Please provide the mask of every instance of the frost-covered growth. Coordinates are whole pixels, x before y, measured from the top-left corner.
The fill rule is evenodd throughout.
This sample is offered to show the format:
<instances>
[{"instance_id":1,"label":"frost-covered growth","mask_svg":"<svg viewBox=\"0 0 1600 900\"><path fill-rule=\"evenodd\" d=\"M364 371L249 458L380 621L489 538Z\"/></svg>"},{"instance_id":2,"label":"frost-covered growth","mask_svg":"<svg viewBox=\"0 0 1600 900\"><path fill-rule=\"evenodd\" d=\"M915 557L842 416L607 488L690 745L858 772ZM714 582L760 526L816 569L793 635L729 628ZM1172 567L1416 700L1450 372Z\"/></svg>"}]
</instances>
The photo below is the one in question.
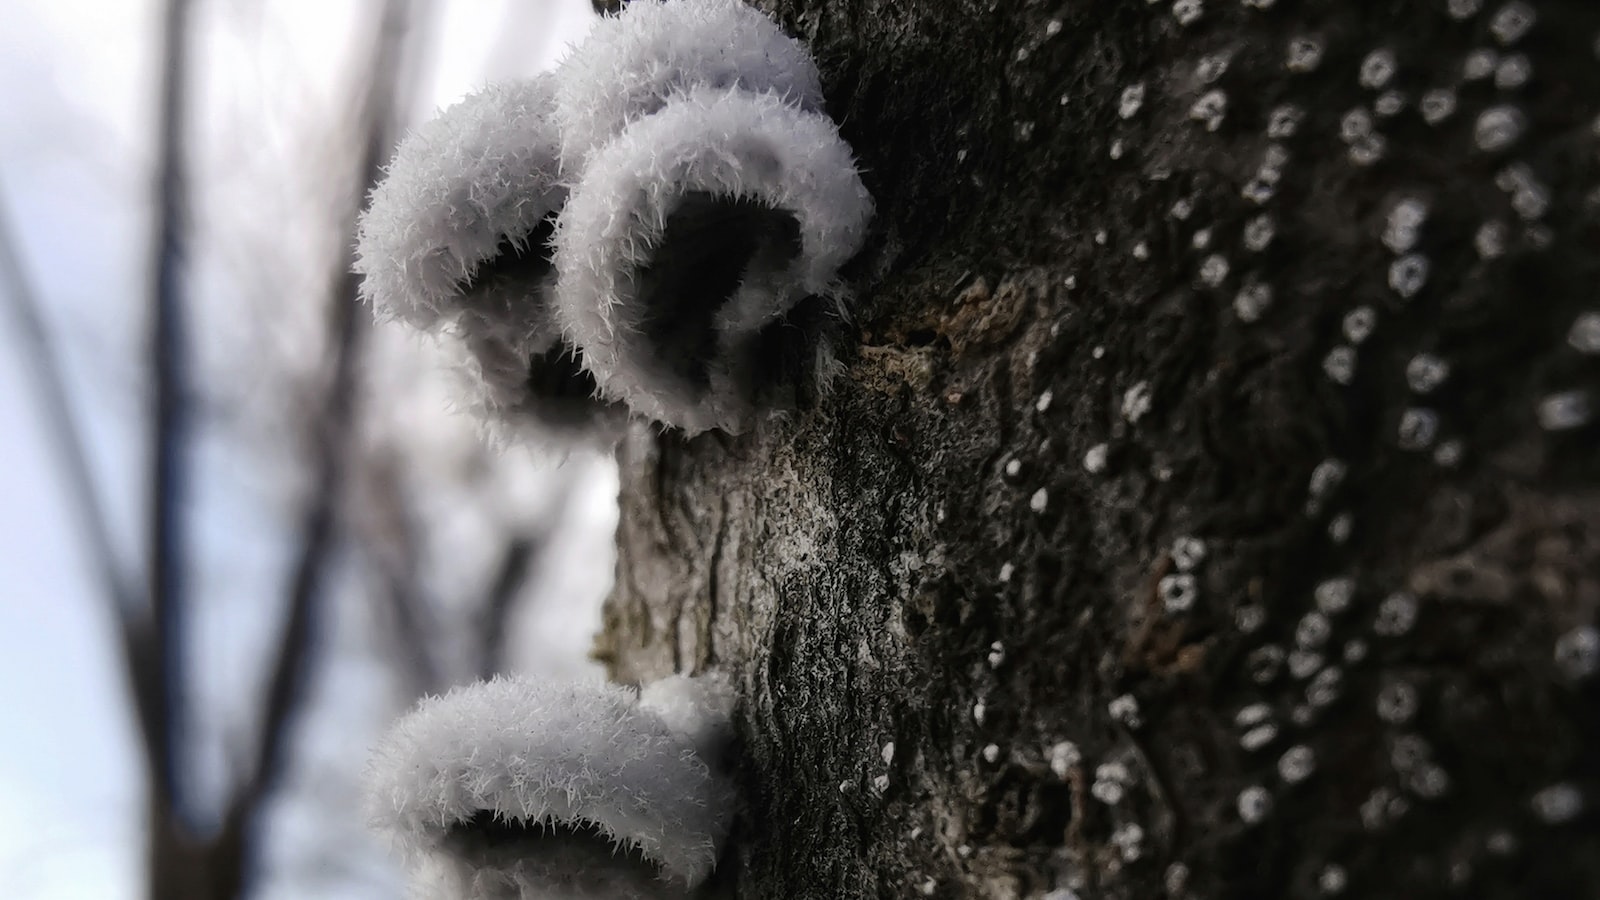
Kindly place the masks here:
<instances>
[{"instance_id":1,"label":"frost-covered growth","mask_svg":"<svg viewBox=\"0 0 1600 900\"><path fill-rule=\"evenodd\" d=\"M858 176L852 154L829 119L768 94L701 88L676 98L662 110L631 125L591 158L560 219L554 240L558 273L556 315L604 392L654 420L692 432L714 428L741 431L761 408L781 404L768 395L782 387L825 377L832 367L832 351L820 327L841 291L837 270L860 249L872 211L872 201Z\"/></svg>"},{"instance_id":2,"label":"frost-covered growth","mask_svg":"<svg viewBox=\"0 0 1600 900\"><path fill-rule=\"evenodd\" d=\"M549 118L551 83L546 76L488 88L450 107L409 135L400 145L359 226L357 270L365 276L361 293L381 310L422 328L481 305L489 312L513 313L473 290L484 278L518 265L537 277L549 268L541 241L567 193L558 180L557 132Z\"/></svg>"},{"instance_id":3,"label":"frost-covered growth","mask_svg":"<svg viewBox=\"0 0 1600 900\"><path fill-rule=\"evenodd\" d=\"M692 679L655 693L682 701L666 715L643 704L631 689L600 683L566 683L500 678L426 700L397 724L374 753L367 784L374 826L394 839L413 864L424 896L444 898L612 897L617 898L687 897L712 871L730 824L736 797L730 780L704 760L695 741L716 731L717 711L727 709L725 684L696 693ZM676 730L692 719L692 735ZM701 718L676 715L687 708Z\"/></svg>"},{"instance_id":4,"label":"frost-covered growth","mask_svg":"<svg viewBox=\"0 0 1600 900\"><path fill-rule=\"evenodd\" d=\"M737 0L675 0L629 4L619 16L599 20L586 40L562 63L557 73L556 118L561 130L561 155L569 171L580 172L584 163L629 123L659 110L675 95L701 87L775 93L803 110L821 110L822 95L819 75L805 48L760 12Z\"/></svg>"},{"instance_id":5,"label":"frost-covered growth","mask_svg":"<svg viewBox=\"0 0 1600 900\"><path fill-rule=\"evenodd\" d=\"M454 334L466 351L463 368L471 391L468 404L485 417L512 420L526 417L558 430L585 429L598 416L621 417L594 398L596 388L562 338L550 314L549 295L554 279L547 243L567 190L559 181L558 134L550 116L552 84L547 75L525 81L491 86L445 110L403 140L359 225L356 271L364 276L361 292L380 315L396 318L414 327Z\"/></svg>"},{"instance_id":6,"label":"frost-covered growth","mask_svg":"<svg viewBox=\"0 0 1600 900\"><path fill-rule=\"evenodd\" d=\"M740 0L671 0L631 4L619 16L602 21L556 72L555 118L560 126L563 170L574 182L573 197L557 228L558 320L604 394L657 421L695 433L709 428L742 431L760 409L791 407L795 394L821 385L834 367L827 322L837 311L837 269L859 249L872 208L849 151L822 110L821 79L804 46Z\"/></svg>"},{"instance_id":7,"label":"frost-covered growth","mask_svg":"<svg viewBox=\"0 0 1600 900\"><path fill-rule=\"evenodd\" d=\"M639 707L655 715L673 732L690 743L713 770L724 770L729 766L727 756L733 741L731 717L735 699L732 685L726 677L717 672L699 676L673 675L645 686L640 692Z\"/></svg>"}]
</instances>

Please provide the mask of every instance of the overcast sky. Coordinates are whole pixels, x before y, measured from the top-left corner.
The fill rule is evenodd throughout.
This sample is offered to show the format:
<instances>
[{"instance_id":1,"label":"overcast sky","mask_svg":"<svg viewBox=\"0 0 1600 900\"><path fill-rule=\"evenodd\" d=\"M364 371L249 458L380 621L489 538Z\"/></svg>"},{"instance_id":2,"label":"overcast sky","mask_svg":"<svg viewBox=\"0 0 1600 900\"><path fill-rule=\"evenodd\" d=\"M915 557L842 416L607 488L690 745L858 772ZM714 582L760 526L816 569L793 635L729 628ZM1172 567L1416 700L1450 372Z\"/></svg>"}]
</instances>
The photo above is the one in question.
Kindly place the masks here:
<instances>
[{"instance_id":1,"label":"overcast sky","mask_svg":"<svg viewBox=\"0 0 1600 900\"><path fill-rule=\"evenodd\" d=\"M150 164L157 4L132 0L7 0L0 9L0 195L63 356L120 540L132 542L140 489L137 379L144 275L143 236ZM19 364L12 321L0 319L0 898L133 900L137 895L139 793L128 717L104 611L77 542L49 450L38 432L33 381ZM254 117L290 150L306 144L296 127L343 102L352 22L375 8L371 2L201 1L203 68L208 83L197 101L212 104L195 133L205 140L237 139L237 117ZM549 64L588 25L588 0L474 2L441 3L420 113L445 105L486 80L529 73ZM595 533L610 539L615 481L602 464L578 464L576 545L563 548L563 558L592 559ZM207 555L221 554L227 577L248 577L274 562L270 554L254 553L249 523L209 523ZM572 613L540 607L527 627L543 634L538 653L563 646L577 667L586 643L571 636L593 625L592 603ZM590 569L550 573L556 593L579 599L604 588ZM241 190L270 193L275 186L248 182ZM238 616L208 627L241 630Z\"/></svg>"}]
</instances>

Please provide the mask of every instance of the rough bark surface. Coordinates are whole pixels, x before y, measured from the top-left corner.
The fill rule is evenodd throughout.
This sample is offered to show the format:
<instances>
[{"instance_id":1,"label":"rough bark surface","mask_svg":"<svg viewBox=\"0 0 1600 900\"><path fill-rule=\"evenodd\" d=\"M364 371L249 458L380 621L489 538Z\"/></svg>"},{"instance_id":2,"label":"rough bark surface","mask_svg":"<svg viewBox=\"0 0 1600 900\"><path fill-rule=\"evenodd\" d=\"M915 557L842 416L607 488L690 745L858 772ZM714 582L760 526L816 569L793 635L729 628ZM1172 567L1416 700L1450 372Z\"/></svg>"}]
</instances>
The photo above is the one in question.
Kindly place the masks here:
<instances>
[{"instance_id":1,"label":"rough bark surface","mask_svg":"<svg viewBox=\"0 0 1600 900\"><path fill-rule=\"evenodd\" d=\"M1588 0L1232 0L1017 2L778 0L761 4L811 45L828 81L829 102L880 206L873 239L851 274L859 293L847 370L829 399L746 437L639 438L623 450L621 558L600 651L623 681L722 666L738 680L747 810L723 870L744 897L1257 897L1600 897L1600 749L1593 627L1600 601L1599 337L1600 203L1600 6Z\"/></svg>"}]
</instances>

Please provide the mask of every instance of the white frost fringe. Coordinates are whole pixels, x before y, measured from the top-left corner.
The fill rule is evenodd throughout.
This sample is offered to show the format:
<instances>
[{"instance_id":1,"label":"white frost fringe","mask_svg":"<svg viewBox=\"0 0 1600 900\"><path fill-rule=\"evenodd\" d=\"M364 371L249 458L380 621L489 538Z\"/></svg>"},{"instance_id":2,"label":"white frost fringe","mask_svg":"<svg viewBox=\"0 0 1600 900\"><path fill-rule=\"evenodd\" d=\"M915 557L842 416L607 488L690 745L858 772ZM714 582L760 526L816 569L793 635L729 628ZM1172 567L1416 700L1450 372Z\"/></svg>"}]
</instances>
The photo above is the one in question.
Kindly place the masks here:
<instances>
[{"instance_id":1,"label":"white frost fringe","mask_svg":"<svg viewBox=\"0 0 1600 900\"><path fill-rule=\"evenodd\" d=\"M358 228L356 272L365 275L360 292L379 310L422 329L462 311L464 287L481 265L496 257L503 241L525 248L530 235L565 201L566 189L559 181L558 132L549 115L553 84L547 75L525 81L491 86L453 105L411 133L399 147ZM502 296L480 312L487 317L510 320L519 314ZM544 248L526 247L540 254Z\"/></svg>"},{"instance_id":2,"label":"white frost fringe","mask_svg":"<svg viewBox=\"0 0 1600 900\"><path fill-rule=\"evenodd\" d=\"M673 96L702 86L777 94L799 108L820 112L822 105L821 79L805 47L759 11L738 0L636 0L616 16L602 19L556 71L555 116L561 135L561 156L567 172L579 172L590 157L630 123L660 110Z\"/></svg>"},{"instance_id":3,"label":"white frost fringe","mask_svg":"<svg viewBox=\"0 0 1600 900\"><path fill-rule=\"evenodd\" d=\"M553 83L549 75L529 80L490 86L441 112L402 141L358 226L356 271L364 276L360 292L379 314L423 330L436 331L459 351L466 406L481 420L495 425L530 420L558 436L587 432L597 419L621 421L620 411L608 410L584 391L557 379L563 390L551 396L535 378L530 385L530 371L578 372L549 309L554 276L538 229L563 206L567 192L559 177L559 134L551 118ZM482 268L510 248L517 248L528 260L511 275L494 275L472 285Z\"/></svg>"},{"instance_id":4,"label":"white frost fringe","mask_svg":"<svg viewBox=\"0 0 1600 900\"><path fill-rule=\"evenodd\" d=\"M634 691L614 685L497 678L426 700L398 722L373 755L366 780L374 827L392 837L413 863L418 896L435 900L554 897L655 898L686 897L709 876L726 837L735 805L734 787L719 765L715 772L696 748L723 753L703 740L726 740L732 694L721 679L672 679L655 693L664 710L641 704ZM564 831L524 835L502 844L478 839L461 826L483 811L521 823L557 823L599 830L598 836ZM632 849L651 865L642 866L622 851Z\"/></svg>"},{"instance_id":5,"label":"white frost fringe","mask_svg":"<svg viewBox=\"0 0 1600 900\"><path fill-rule=\"evenodd\" d=\"M742 360L761 329L779 323L799 301L809 296L839 297L838 269L861 248L873 206L850 151L827 116L804 110L774 94L703 88L676 97L658 112L633 123L592 157L559 220L554 240L557 270L556 315L605 394L626 401L636 412L692 433L715 427L737 433L749 424L753 414ZM714 309L711 358L705 372L710 386L700 385L670 363L673 349L657 346L646 327L657 305L645 270L662 241L668 216L690 193L754 201L793 216L798 227L799 255L772 268L753 258L733 295L691 298L694 304ZM829 348L821 347L818 358L831 358Z\"/></svg>"}]
</instances>

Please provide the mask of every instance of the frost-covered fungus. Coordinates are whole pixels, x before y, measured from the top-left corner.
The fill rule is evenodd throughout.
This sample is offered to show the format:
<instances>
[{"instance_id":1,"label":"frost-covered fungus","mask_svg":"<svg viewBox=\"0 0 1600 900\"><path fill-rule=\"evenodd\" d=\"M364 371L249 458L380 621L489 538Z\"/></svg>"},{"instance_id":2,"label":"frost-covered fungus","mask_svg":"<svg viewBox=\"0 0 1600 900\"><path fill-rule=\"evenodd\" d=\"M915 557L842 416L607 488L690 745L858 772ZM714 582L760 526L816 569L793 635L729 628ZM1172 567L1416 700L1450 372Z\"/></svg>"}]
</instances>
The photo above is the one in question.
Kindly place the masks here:
<instances>
[{"instance_id":1,"label":"frost-covered fungus","mask_svg":"<svg viewBox=\"0 0 1600 900\"><path fill-rule=\"evenodd\" d=\"M550 270L544 244L567 191L558 179L557 132L550 118L551 84L547 75L527 81L490 86L443 111L402 140L359 225L356 270L364 276L361 293L382 312L424 329L468 309L506 321L516 316L505 293L480 291L479 286L505 278L536 286Z\"/></svg>"},{"instance_id":2,"label":"frost-covered fungus","mask_svg":"<svg viewBox=\"0 0 1600 900\"><path fill-rule=\"evenodd\" d=\"M531 422L548 437L599 435L603 438L619 434L626 415L624 407L599 398L594 380L582 366L578 353L562 339L549 307L554 275L547 272L536 302L525 307L517 330L501 329L470 312L463 312L450 327L450 335L460 346L458 373L465 379L465 408L486 425L488 434L503 437L503 426ZM500 275L478 286L477 296L504 295L509 303L526 301L522 287L505 281L508 276Z\"/></svg>"},{"instance_id":3,"label":"frost-covered fungus","mask_svg":"<svg viewBox=\"0 0 1600 900\"><path fill-rule=\"evenodd\" d=\"M830 370L831 349L815 322L840 294L838 270L862 245L873 204L856 171L854 158L831 121L769 94L699 88L630 126L591 159L558 222L554 243L558 273L555 313L604 392L654 420L692 432L715 428L740 432L784 383L817 382Z\"/></svg>"},{"instance_id":4,"label":"frost-covered fungus","mask_svg":"<svg viewBox=\"0 0 1600 900\"><path fill-rule=\"evenodd\" d=\"M674 95L703 87L774 93L801 108L814 111L822 109L820 77L805 47L760 12L737 0L670 0L666 2L637 2L626 6L620 15L598 21L587 38L562 63L556 72L555 117L560 128L562 160L568 173L580 173L585 162L629 123L660 110Z\"/></svg>"},{"instance_id":5,"label":"frost-covered fungus","mask_svg":"<svg viewBox=\"0 0 1600 900\"><path fill-rule=\"evenodd\" d=\"M360 293L379 313L417 328L455 333L468 351L467 372L474 390L468 404L491 417L528 417L559 429L585 427L599 415L621 416L595 400L595 385L563 343L548 308L554 277L547 244L567 189L559 181L557 131L550 118L552 83L547 75L530 80L491 86L448 108L402 141L359 224L356 271L364 276Z\"/></svg>"},{"instance_id":6,"label":"frost-covered fungus","mask_svg":"<svg viewBox=\"0 0 1600 900\"><path fill-rule=\"evenodd\" d=\"M432 897L491 898L571 897L642 898L687 897L711 872L729 828L736 796L729 780L708 766L689 739L639 702L633 690L601 683L566 683L500 678L426 700L397 724L374 753L366 781L374 827L395 840Z\"/></svg>"},{"instance_id":7,"label":"frost-covered fungus","mask_svg":"<svg viewBox=\"0 0 1600 900\"><path fill-rule=\"evenodd\" d=\"M640 708L658 717L672 732L690 743L703 760L715 771L725 771L731 761L728 757L733 741L731 716L735 698L731 682L719 672L696 676L674 675L656 681L642 688L639 699Z\"/></svg>"}]
</instances>

